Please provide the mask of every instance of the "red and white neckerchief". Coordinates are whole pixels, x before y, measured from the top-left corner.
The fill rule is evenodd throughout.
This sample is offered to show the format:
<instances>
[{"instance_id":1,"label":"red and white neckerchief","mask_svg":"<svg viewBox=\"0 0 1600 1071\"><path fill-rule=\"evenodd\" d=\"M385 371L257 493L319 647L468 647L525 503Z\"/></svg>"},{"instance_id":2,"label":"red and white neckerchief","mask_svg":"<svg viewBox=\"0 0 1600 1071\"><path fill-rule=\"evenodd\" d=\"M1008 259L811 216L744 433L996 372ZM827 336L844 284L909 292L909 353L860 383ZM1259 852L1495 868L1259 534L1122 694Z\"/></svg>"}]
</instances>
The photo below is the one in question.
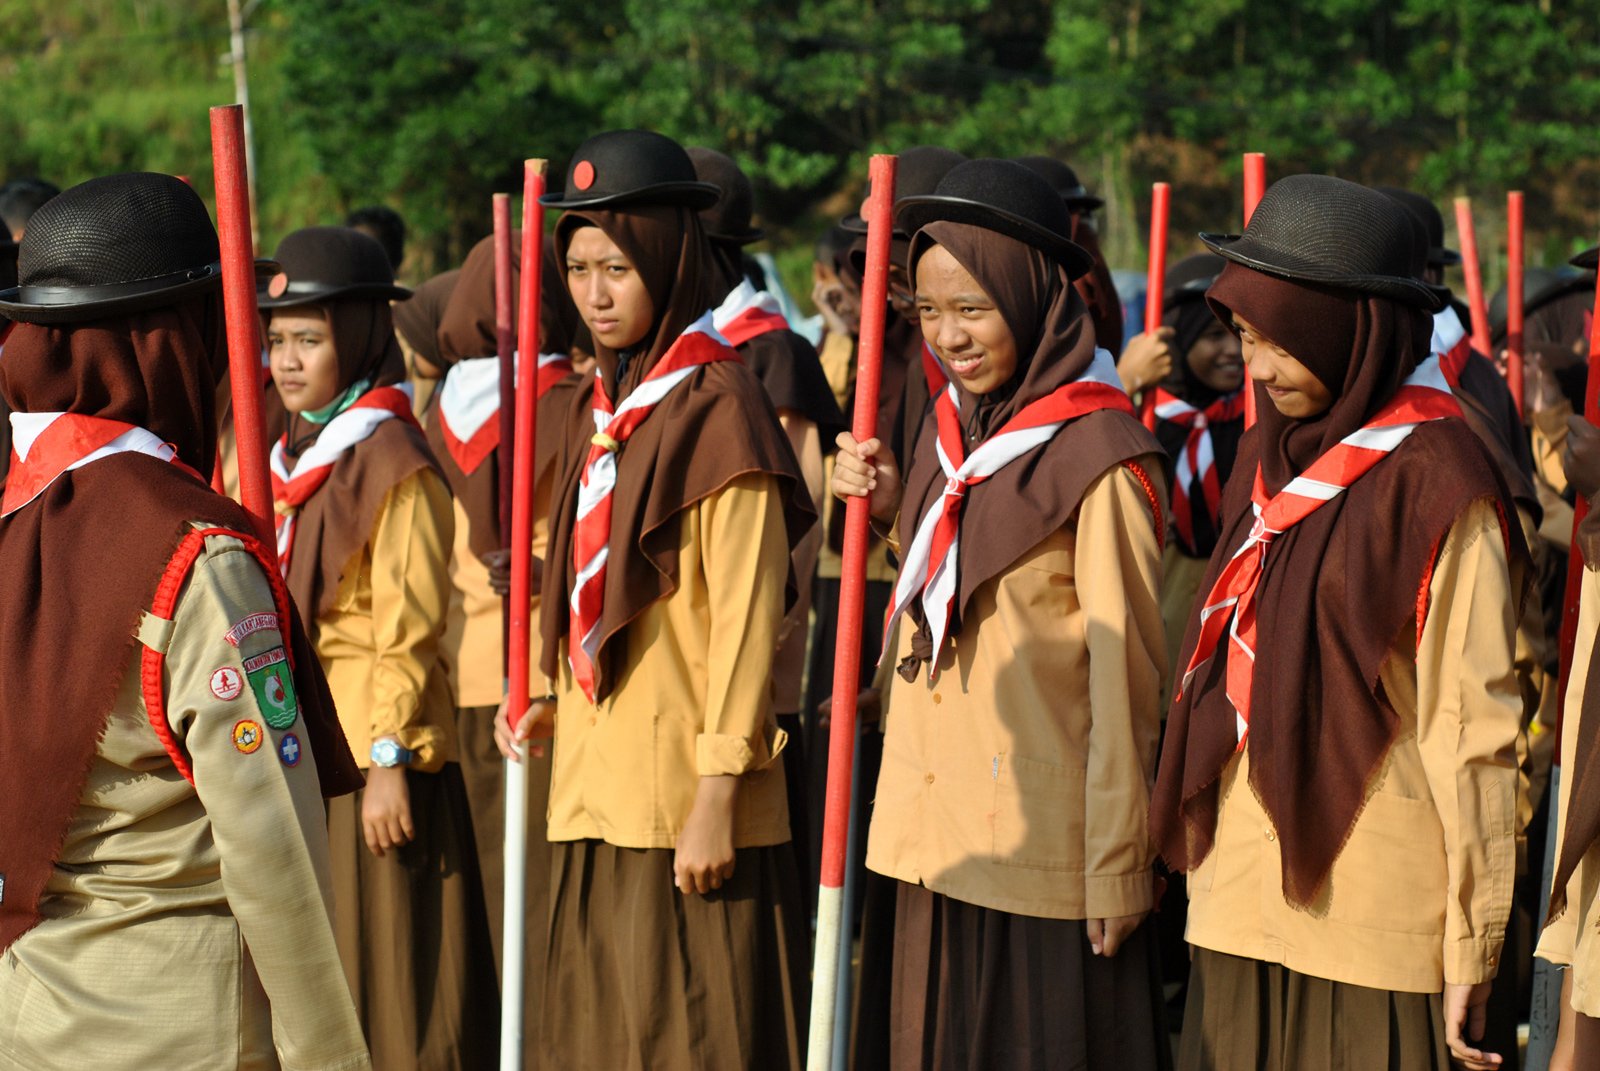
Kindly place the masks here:
<instances>
[{"instance_id":1,"label":"red and white neckerchief","mask_svg":"<svg viewBox=\"0 0 1600 1071\"><path fill-rule=\"evenodd\" d=\"M291 474L286 456L287 434L280 438L270 452L270 472L274 502L278 556L281 572L287 577L297 526L297 516L304 504L326 483L335 465L346 451L369 438L380 425L394 418L416 423L411 408L411 389L408 383L374 388L361 395L350 407L329 420L314 443L299 459Z\"/></svg>"},{"instance_id":2,"label":"red and white neckerchief","mask_svg":"<svg viewBox=\"0 0 1600 1071\"><path fill-rule=\"evenodd\" d=\"M758 291L748 279L743 279L729 293L720 306L711 313L713 328L733 347L741 346L749 340L772 331L787 329L789 324L776 297L766 291Z\"/></svg>"},{"instance_id":3,"label":"red and white neckerchief","mask_svg":"<svg viewBox=\"0 0 1600 1071\"><path fill-rule=\"evenodd\" d=\"M1088 369L1077 379L1026 406L968 456L959 417L959 394L954 384L947 386L935 403L937 426L936 454L947 481L943 490L924 515L903 558L885 628L886 639L892 630L886 627L919 598L936 653L944 643L955 608L961 519L966 491L1054 438L1068 422L1097 410L1116 409L1132 415L1134 409L1116 374L1114 361L1108 352L1098 348ZM938 679L937 656L930 670L930 681Z\"/></svg>"},{"instance_id":4,"label":"red and white neckerchief","mask_svg":"<svg viewBox=\"0 0 1600 1071\"><path fill-rule=\"evenodd\" d=\"M740 359L713 325L713 313L708 311L686 329L620 406L614 406L599 375L595 376L591 410L596 429L580 480L576 519L572 538L575 581L570 596L569 662L575 679L592 704L596 699L594 658L598 652L612 514L612 496L617 480L617 454L636 429L649 417L658 404L699 367L716 362Z\"/></svg>"},{"instance_id":5,"label":"red and white neckerchief","mask_svg":"<svg viewBox=\"0 0 1600 1071\"><path fill-rule=\"evenodd\" d=\"M1461 414L1436 356L1422 363L1369 422L1340 441L1268 500L1258 464L1252 498L1255 522L1241 546L1234 553L1201 605L1201 633L1178 690L1186 690L1196 671L1215 654L1226 631L1229 643L1225 690L1236 713L1237 749L1242 751L1248 735L1257 633L1256 595L1273 540L1332 500L1385 458L1422 423Z\"/></svg>"},{"instance_id":6,"label":"red and white neckerchief","mask_svg":"<svg viewBox=\"0 0 1600 1071\"><path fill-rule=\"evenodd\" d=\"M924 340L922 344L920 355L928 392L929 399L935 399L949 386L949 378L942 363L930 345Z\"/></svg>"},{"instance_id":7,"label":"red and white neckerchief","mask_svg":"<svg viewBox=\"0 0 1600 1071\"><path fill-rule=\"evenodd\" d=\"M500 363L497 356L464 359L456 362L447 372L439 393L440 428L447 450L464 473L471 475L499 445ZM572 372L569 355L556 353L539 356L536 377L536 397L542 398L550 387Z\"/></svg>"},{"instance_id":8,"label":"red and white neckerchief","mask_svg":"<svg viewBox=\"0 0 1600 1071\"><path fill-rule=\"evenodd\" d=\"M1430 350L1440 358L1441 371L1452 388L1458 386L1462 372L1472 352L1470 336L1453 307L1447 304L1442 310L1434 314Z\"/></svg>"},{"instance_id":9,"label":"red and white neckerchief","mask_svg":"<svg viewBox=\"0 0 1600 1071\"><path fill-rule=\"evenodd\" d=\"M111 419L66 412L33 413L17 412L10 414L13 437L13 455L0 504L0 517L7 516L36 499L61 475L107 457L129 452L149 455L175 465L199 479L197 471L177 459L176 448L143 427Z\"/></svg>"},{"instance_id":10,"label":"red and white neckerchief","mask_svg":"<svg viewBox=\"0 0 1600 1071\"><path fill-rule=\"evenodd\" d=\"M1203 409L1194 406L1163 388L1155 390L1155 413L1158 419L1188 428L1187 437L1176 458L1172 505L1174 523L1183 546L1194 547L1194 506L1190 498L1190 488L1197 479L1201 484L1206 514L1215 524L1220 511L1221 483L1216 467L1214 445L1211 428L1215 425L1242 418L1244 411L1244 394L1240 390L1217 399Z\"/></svg>"}]
</instances>

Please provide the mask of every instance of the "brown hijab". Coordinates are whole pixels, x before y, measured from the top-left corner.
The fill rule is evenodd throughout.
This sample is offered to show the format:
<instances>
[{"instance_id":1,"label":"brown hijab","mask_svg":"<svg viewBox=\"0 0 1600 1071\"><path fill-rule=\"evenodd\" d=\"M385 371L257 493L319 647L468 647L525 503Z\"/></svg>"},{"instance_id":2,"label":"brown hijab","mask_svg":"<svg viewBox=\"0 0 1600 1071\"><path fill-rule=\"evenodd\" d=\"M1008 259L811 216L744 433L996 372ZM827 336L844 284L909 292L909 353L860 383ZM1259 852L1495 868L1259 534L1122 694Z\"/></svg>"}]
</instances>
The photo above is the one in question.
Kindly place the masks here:
<instances>
[{"instance_id":1,"label":"brown hijab","mask_svg":"<svg viewBox=\"0 0 1600 1071\"><path fill-rule=\"evenodd\" d=\"M677 590L678 574L676 516L745 474L764 473L777 477L784 502L790 552L815 520L809 496L774 410L758 380L737 360L702 365L673 390L630 437L618 457L599 649L595 661L597 699L608 695L627 656L624 628L653 603ZM556 677L561 638L569 631L568 599L575 577L572 545L579 481L593 430L591 411L595 376L603 376L610 397L619 404L640 384L685 329L711 306L710 252L695 211L681 206L641 205L609 210L568 211L555 230L558 259L562 264L573 232L583 226L597 226L624 252L642 278L656 310L657 324L630 354L618 353L594 339L597 369L578 383L562 422L564 434L558 465L541 617L543 673ZM796 589L793 575L789 577L791 602Z\"/></svg>"},{"instance_id":2,"label":"brown hijab","mask_svg":"<svg viewBox=\"0 0 1600 1071\"><path fill-rule=\"evenodd\" d=\"M438 332L445 309L457 285L461 273L459 269L453 269L434 276L416 288L411 298L393 306L392 311L396 332L416 354L436 367L442 367Z\"/></svg>"},{"instance_id":3,"label":"brown hijab","mask_svg":"<svg viewBox=\"0 0 1600 1071\"><path fill-rule=\"evenodd\" d=\"M140 614L151 606L160 577L192 520L248 534L252 523L238 505L207 486L216 455L215 378L226 360L220 294L110 320L67 326L17 325L7 341L0 369L0 391L10 409L21 412L70 412L133 423L174 445L178 459L201 475L199 480L176 465L140 454L121 453L59 476L37 499L0 521L0 636L0 796L6 807L0 857L7 893L0 901L0 951L38 921L37 905L71 821L115 696L129 669ZM338 726L325 680L296 615L288 624L302 714L325 796L350 792L361 780Z\"/></svg>"},{"instance_id":4,"label":"brown hijab","mask_svg":"<svg viewBox=\"0 0 1600 1071\"><path fill-rule=\"evenodd\" d=\"M1386 458L1338 497L1274 540L1257 596L1258 634L1265 639L1255 662L1249 737L1250 781L1280 839L1283 862L1282 890L1289 903L1305 906L1316 901L1400 729L1400 719L1379 684L1379 669L1404 628L1416 628L1418 590L1444 536L1470 503L1487 498L1509 517L1510 496L1478 439L1461 419L1450 418L1425 422ZM1207 294L1221 319L1230 323L1234 312L1295 356L1335 395L1330 409L1311 420L1281 416L1264 390L1257 389L1258 424L1241 440L1238 460L1224 493L1220 539L1200 591L1206 593L1253 523L1251 489L1259 463L1268 494L1275 494L1338 441L1367 422L1427 354L1432 329L1424 312L1388 299L1277 278L1230 263ZM1213 846L1220 777L1237 746L1235 716L1224 690L1227 650L1224 644L1172 705L1151 810L1152 833L1167 862L1186 871L1198 866ZM1518 525L1507 528L1515 592L1522 593L1527 554ZM1197 645L1198 603L1176 665L1185 668Z\"/></svg>"},{"instance_id":5,"label":"brown hijab","mask_svg":"<svg viewBox=\"0 0 1600 1071\"><path fill-rule=\"evenodd\" d=\"M286 582L297 605L309 617L314 639L317 619L332 608L345 569L369 538L381 504L396 485L422 469L440 469L419 426L408 416L382 422L370 436L339 459L325 484L303 505L296 521L295 552L290 558ZM356 299L320 305L329 322L340 367L340 390L365 381L372 388L397 385L406 379L403 357L395 334L388 300ZM286 456L291 466L315 442L323 427L293 413L288 419Z\"/></svg>"},{"instance_id":6,"label":"brown hijab","mask_svg":"<svg viewBox=\"0 0 1600 1071\"><path fill-rule=\"evenodd\" d=\"M910 256L913 278L919 257L935 244L947 249L992 298L1015 339L1019 359L1011 381L985 396L968 394L955 379L960 396L960 418L968 454L1024 408L1084 375L1097 351L1093 322L1063 266L1032 246L996 232L967 224L942 221L929 224L914 236ZM951 635L959 633L962 615L976 590L1072 519L1086 488L1112 467L1147 454L1160 454L1160 445L1129 413L1106 409L1085 415L1067 424L1053 439L967 490L962 522L965 531L983 533L982 538L962 540L959 546L958 585ZM923 516L942 493L945 478L934 447L938 420L925 420L905 487L900 518L900 546L910 547ZM909 612L917 627L911 653L899 669L909 682L933 656L931 635L917 602Z\"/></svg>"}]
</instances>

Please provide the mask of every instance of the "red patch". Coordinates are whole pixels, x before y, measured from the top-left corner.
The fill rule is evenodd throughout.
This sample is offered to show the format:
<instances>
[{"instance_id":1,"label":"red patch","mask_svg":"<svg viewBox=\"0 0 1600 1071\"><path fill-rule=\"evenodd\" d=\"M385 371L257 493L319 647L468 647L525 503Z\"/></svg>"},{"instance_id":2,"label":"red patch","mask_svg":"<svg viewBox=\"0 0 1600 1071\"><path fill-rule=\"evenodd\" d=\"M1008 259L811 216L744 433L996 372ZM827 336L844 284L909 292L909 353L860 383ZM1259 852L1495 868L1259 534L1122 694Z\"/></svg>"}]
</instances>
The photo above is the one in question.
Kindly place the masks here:
<instances>
[{"instance_id":1,"label":"red patch","mask_svg":"<svg viewBox=\"0 0 1600 1071\"><path fill-rule=\"evenodd\" d=\"M278 272L270 281L267 288L268 296L274 299L280 297L287 289L289 282L288 276L282 272Z\"/></svg>"},{"instance_id":2,"label":"red patch","mask_svg":"<svg viewBox=\"0 0 1600 1071\"><path fill-rule=\"evenodd\" d=\"M243 676L237 669L230 666L225 666L215 670L210 679L210 689L217 698L224 701L231 701L237 698L243 691Z\"/></svg>"},{"instance_id":3,"label":"red patch","mask_svg":"<svg viewBox=\"0 0 1600 1071\"><path fill-rule=\"evenodd\" d=\"M574 184L579 191L588 190L593 184L596 177L594 167L590 161L585 160L579 162L574 169L573 176Z\"/></svg>"}]
</instances>

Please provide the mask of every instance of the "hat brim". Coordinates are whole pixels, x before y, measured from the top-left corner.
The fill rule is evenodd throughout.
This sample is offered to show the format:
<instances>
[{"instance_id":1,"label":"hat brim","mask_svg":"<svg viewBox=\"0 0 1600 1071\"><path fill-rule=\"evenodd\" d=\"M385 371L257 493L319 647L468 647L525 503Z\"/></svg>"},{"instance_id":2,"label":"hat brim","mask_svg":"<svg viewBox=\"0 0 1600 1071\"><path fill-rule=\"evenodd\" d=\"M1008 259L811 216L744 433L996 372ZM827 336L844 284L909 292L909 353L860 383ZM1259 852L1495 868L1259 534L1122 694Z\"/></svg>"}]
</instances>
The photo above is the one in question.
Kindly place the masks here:
<instances>
[{"instance_id":1,"label":"hat brim","mask_svg":"<svg viewBox=\"0 0 1600 1071\"><path fill-rule=\"evenodd\" d=\"M1567 263L1582 269L1593 271L1600 267L1600 245L1579 253L1571 258Z\"/></svg>"},{"instance_id":2,"label":"hat brim","mask_svg":"<svg viewBox=\"0 0 1600 1071\"><path fill-rule=\"evenodd\" d=\"M172 304L188 296L220 287L222 273L219 261L190 270L188 278L166 284L157 279L90 287L56 288L17 286L0 292L0 316L20 322L48 325L85 322ZM254 264L257 280L276 273L280 267L275 260L257 259Z\"/></svg>"},{"instance_id":3,"label":"hat brim","mask_svg":"<svg viewBox=\"0 0 1600 1071\"><path fill-rule=\"evenodd\" d=\"M1429 266L1438 266L1445 267L1459 265L1462 261L1462 257L1458 252L1444 247L1430 249L1428 257Z\"/></svg>"},{"instance_id":4,"label":"hat brim","mask_svg":"<svg viewBox=\"0 0 1600 1071\"><path fill-rule=\"evenodd\" d=\"M1063 193L1062 198L1069 210L1075 212L1094 211L1103 207L1106 202L1102 198L1084 193L1080 194L1074 193Z\"/></svg>"},{"instance_id":5,"label":"hat brim","mask_svg":"<svg viewBox=\"0 0 1600 1071\"><path fill-rule=\"evenodd\" d=\"M707 237L714 241L743 246L756 243L763 240L767 237L765 232L760 228L752 227L743 232L730 234L707 230Z\"/></svg>"},{"instance_id":6,"label":"hat brim","mask_svg":"<svg viewBox=\"0 0 1600 1071\"><path fill-rule=\"evenodd\" d=\"M565 210L642 203L655 203L680 204L698 211L710 208L719 200L722 191L716 185L702 182L673 182L658 184L609 193L587 194L581 191L566 191L541 197L540 202L543 206Z\"/></svg>"},{"instance_id":7,"label":"hat brim","mask_svg":"<svg viewBox=\"0 0 1600 1071\"><path fill-rule=\"evenodd\" d=\"M1269 274L1292 280L1380 295L1436 313L1444 306L1439 291L1420 280L1407 277L1340 273L1282 250L1271 248L1246 235L1200 233L1200 240L1214 252L1232 262Z\"/></svg>"},{"instance_id":8,"label":"hat brim","mask_svg":"<svg viewBox=\"0 0 1600 1071\"><path fill-rule=\"evenodd\" d=\"M394 285L364 284L340 287L330 287L314 282L290 283L281 295L271 296L258 284L257 297L258 308L270 309L319 304L337 300L372 299L377 300L400 301L409 299L413 293L410 289Z\"/></svg>"},{"instance_id":9,"label":"hat brim","mask_svg":"<svg viewBox=\"0 0 1600 1071\"><path fill-rule=\"evenodd\" d=\"M1089 252L1072 241L1029 220L984 203L948 196L926 195L904 199L896 205L896 222L899 228L913 235L931 222L948 221L974 226L1006 235L1038 249L1062 264L1072 279L1085 275L1094 267L1094 260Z\"/></svg>"}]
</instances>

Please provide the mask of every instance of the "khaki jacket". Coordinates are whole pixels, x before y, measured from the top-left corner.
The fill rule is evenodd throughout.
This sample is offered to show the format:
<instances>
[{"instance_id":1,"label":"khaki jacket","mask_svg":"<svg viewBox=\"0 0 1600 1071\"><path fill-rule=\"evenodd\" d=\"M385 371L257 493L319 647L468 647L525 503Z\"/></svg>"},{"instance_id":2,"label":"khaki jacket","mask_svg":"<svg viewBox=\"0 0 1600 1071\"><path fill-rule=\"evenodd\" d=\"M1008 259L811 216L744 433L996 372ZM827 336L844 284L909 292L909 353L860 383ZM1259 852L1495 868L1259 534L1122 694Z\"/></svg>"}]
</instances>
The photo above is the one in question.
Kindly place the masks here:
<instances>
[{"instance_id":1,"label":"khaki jacket","mask_svg":"<svg viewBox=\"0 0 1600 1071\"><path fill-rule=\"evenodd\" d=\"M1190 898L1187 938L1192 945L1282 965L1303 974L1381 990L1436 993L1447 983L1475 984L1495 977L1515 879L1518 737L1523 705L1513 664L1516 618L1500 522L1492 503L1470 505L1443 541L1430 583L1428 615L1419 642L1414 627L1403 629L1379 675L1402 726L1319 899L1309 910L1291 907L1282 894L1280 853L1274 829L1247 783L1249 751L1231 761L1223 773L1215 846L1188 880Z\"/></svg>"},{"instance_id":2,"label":"khaki jacket","mask_svg":"<svg viewBox=\"0 0 1600 1071\"><path fill-rule=\"evenodd\" d=\"M233 646L224 638L233 624L275 611L271 591L256 559L235 539L213 535L196 561L175 612L169 639L151 632L145 642L165 645L166 720L193 767L193 785L180 776L151 726L140 688L139 648L134 650L41 906L42 921L10 946L0 963L0 1068L10 1071L74 1068L139 1071L152 1068L342 1071L369 1068L367 1050L336 951L332 925L326 827L316 765L300 720L282 730L270 727L245 673L244 661L283 645L276 628L253 632Z\"/></svg>"},{"instance_id":3,"label":"khaki jacket","mask_svg":"<svg viewBox=\"0 0 1600 1071\"><path fill-rule=\"evenodd\" d=\"M940 679L930 686L926 668L913 684L895 675L866 863L870 869L968 903L1017 914L1066 919L1117 917L1152 907L1151 855L1146 824L1160 719L1159 694L1166 659L1159 599L1161 553L1147 493L1136 477L1120 464L1089 485L1074 519L976 591L959 633L939 652ZM1153 480L1161 480L1159 458L1140 459ZM912 628L902 623L899 656L909 652Z\"/></svg>"}]
</instances>

